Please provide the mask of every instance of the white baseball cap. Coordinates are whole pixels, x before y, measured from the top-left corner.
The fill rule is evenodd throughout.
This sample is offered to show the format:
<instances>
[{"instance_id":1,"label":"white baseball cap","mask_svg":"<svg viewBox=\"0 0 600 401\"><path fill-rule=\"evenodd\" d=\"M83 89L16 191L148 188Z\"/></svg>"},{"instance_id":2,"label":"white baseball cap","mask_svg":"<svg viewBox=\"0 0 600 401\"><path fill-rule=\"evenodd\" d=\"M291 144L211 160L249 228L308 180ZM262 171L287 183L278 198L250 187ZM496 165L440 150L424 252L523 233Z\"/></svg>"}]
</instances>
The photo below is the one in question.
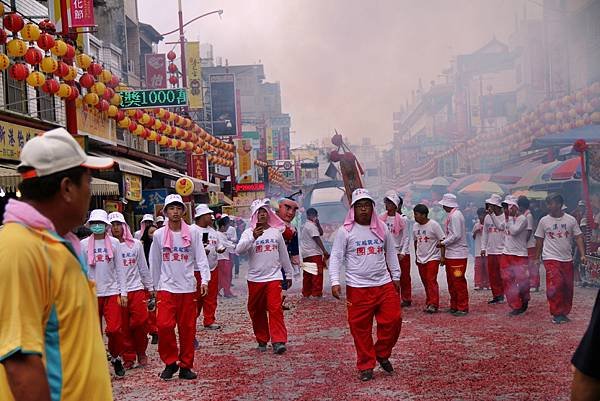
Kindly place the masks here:
<instances>
[{"instance_id":1,"label":"white baseball cap","mask_svg":"<svg viewBox=\"0 0 600 401\"><path fill-rule=\"evenodd\" d=\"M267 198L263 199L257 199L252 202L251 207L251 213L253 214L261 208L270 206L270 200Z\"/></svg>"},{"instance_id":2,"label":"white baseball cap","mask_svg":"<svg viewBox=\"0 0 600 401\"><path fill-rule=\"evenodd\" d=\"M510 195L508 195L502 203L510 206L514 206L518 207L518 203L514 196Z\"/></svg>"},{"instance_id":3,"label":"white baseball cap","mask_svg":"<svg viewBox=\"0 0 600 401\"><path fill-rule=\"evenodd\" d=\"M33 138L26 143L22 149L20 157L21 162L17 169L34 168L21 174L23 179L46 176L80 166L92 169L106 169L112 167L115 161L111 158L103 158L88 156L71 135L63 128L58 128L46 132Z\"/></svg>"},{"instance_id":4,"label":"white baseball cap","mask_svg":"<svg viewBox=\"0 0 600 401\"><path fill-rule=\"evenodd\" d=\"M144 214L142 219L141 222L149 221L150 222L154 222L154 216L151 214Z\"/></svg>"},{"instance_id":5,"label":"white baseball cap","mask_svg":"<svg viewBox=\"0 0 600 401\"><path fill-rule=\"evenodd\" d=\"M88 223L95 222L101 222L107 225L111 224L108 218L108 216L107 212L101 209L96 209L91 211L88 221Z\"/></svg>"},{"instance_id":6,"label":"white baseball cap","mask_svg":"<svg viewBox=\"0 0 600 401\"><path fill-rule=\"evenodd\" d=\"M490 198L486 199L485 203L501 207L502 205L502 199L500 195L496 194L492 194Z\"/></svg>"},{"instance_id":7,"label":"white baseball cap","mask_svg":"<svg viewBox=\"0 0 600 401\"><path fill-rule=\"evenodd\" d=\"M185 205L181 196L177 194L169 194L165 199L163 210L165 210L169 205L173 204L178 203L183 207L185 207Z\"/></svg>"},{"instance_id":8,"label":"white baseball cap","mask_svg":"<svg viewBox=\"0 0 600 401\"><path fill-rule=\"evenodd\" d=\"M156 217L156 223L161 222L163 222L164 224L165 218L163 216L160 216Z\"/></svg>"},{"instance_id":9,"label":"white baseball cap","mask_svg":"<svg viewBox=\"0 0 600 401\"><path fill-rule=\"evenodd\" d=\"M457 197L453 194L449 193L445 193L447 194L444 194L442 199L438 203L442 206L448 207L451 208L456 208L459 206L457 201Z\"/></svg>"},{"instance_id":10,"label":"white baseball cap","mask_svg":"<svg viewBox=\"0 0 600 401\"><path fill-rule=\"evenodd\" d=\"M386 192L384 199L387 199L391 201L397 208L400 202L400 198L396 192L392 191L387 191L389 192Z\"/></svg>"},{"instance_id":11,"label":"white baseball cap","mask_svg":"<svg viewBox=\"0 0 600 401\"><path fill-rule=\"evenodd\" d=\"M117 222L124 224L127 224L124 217L122 213L118 212L113 212L109 214L108 215L108 220L110 223Z\"/></svg>"},{"instance_id":12,"label":"white baseball cap","mask_svg":"<svg viewBox=\"0 0 600 401\"><path fill-rule=\"evenodd\" d=\"M581 201L578 201L578 206L586 206L585 202L583 200L579 200Z\"/></svg>"},{"instance_id":13,"label":"white baseball cap","mask_svg":"<svg viewBox=\"0 0 600 401\"><path fill-rule=\"evenodd\" d=\"M352 206L358 201L364 199L368 199L372 201L374 204L374 200L367 189L362 188L358 188L353 191L352 196L352 201L351 206Z\"/></svg>"},{"instance_id":14,"label":"white baseball cap","mask_svg":"<svg viewBox=\"0 0 600 401\"><path fill-rule=\"evenodd\" d=\"M196 207L195 211L195 215L194 218L198 218L204 215L209 214L213 214L214 212L209 208L207 204L200 204Z\"/></svg>"}]
</instances>

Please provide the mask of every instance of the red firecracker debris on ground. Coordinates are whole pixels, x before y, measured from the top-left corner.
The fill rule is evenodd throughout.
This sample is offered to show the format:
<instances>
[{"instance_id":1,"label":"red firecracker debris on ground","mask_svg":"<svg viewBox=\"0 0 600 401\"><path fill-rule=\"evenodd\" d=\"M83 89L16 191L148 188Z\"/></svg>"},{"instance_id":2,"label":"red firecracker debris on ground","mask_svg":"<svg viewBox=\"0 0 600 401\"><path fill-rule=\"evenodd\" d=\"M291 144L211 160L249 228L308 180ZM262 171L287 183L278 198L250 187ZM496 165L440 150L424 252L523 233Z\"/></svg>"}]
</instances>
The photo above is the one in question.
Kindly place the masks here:
<instances>
[{"instance_id":1,"label":"red firecracker debris on ground","mask_svg":"<svg viewBox=\"0 0 600 401\"><path fill-rule=\"evenodd\" d=\"M158 355L156 345L149 345L150 366L127 371L125 378L112 380L116 400L240 400L328 400L507 401L568 400L570 392L571 372L570 359L588 324L597 289L576 288L571 323L560 325L551 324L544 290L533 294L529 309L523 316L509 317L507 304L488 306L489 291L470 291L470 314L465 317L454 317L447 313L429 315L422 312L424 296L417 274L413 273L414 298L412 307L403 309L402 333L391 359L397 372L389 376L377 367L374 381L363 383L357 379L354 345L347 326L345 302L332 299L327 285L324 299L301 299L298 288L300 280L296 280L291 296L291 310L284 313L289 334L288 352L282 356L257 351L246 307L246 286L241 274L234 282L238 298L228 299L220 297L216 318L223 328L216 331L199 330L200 349L196 353L194 369L200 377L194 381L175 380L163 383L158 377L163 367ZM441 269L439 278L442 310L449 301Z\"/></svg>"}]
</instances>

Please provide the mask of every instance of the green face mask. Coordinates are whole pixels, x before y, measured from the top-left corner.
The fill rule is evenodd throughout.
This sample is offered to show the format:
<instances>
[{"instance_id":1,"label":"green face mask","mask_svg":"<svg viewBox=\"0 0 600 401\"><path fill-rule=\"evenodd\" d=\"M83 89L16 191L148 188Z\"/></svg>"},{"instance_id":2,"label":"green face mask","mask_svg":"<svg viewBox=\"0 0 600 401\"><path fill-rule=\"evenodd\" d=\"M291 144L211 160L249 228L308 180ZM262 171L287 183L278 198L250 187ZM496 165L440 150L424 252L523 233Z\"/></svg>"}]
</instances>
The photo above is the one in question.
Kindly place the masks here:
<instances>
[{"instance_id":1,"label":"green face mask","mask_svg":"<svg viewBox=\"0 0 600 401\"><path fill-rule=\"evenodd\" d=\"M93 224L90 226L90 230L95 234L101 234L105 233L106 229L106 227L105 225L100 223L101 224Z\"/></svg>"}]
</instances>

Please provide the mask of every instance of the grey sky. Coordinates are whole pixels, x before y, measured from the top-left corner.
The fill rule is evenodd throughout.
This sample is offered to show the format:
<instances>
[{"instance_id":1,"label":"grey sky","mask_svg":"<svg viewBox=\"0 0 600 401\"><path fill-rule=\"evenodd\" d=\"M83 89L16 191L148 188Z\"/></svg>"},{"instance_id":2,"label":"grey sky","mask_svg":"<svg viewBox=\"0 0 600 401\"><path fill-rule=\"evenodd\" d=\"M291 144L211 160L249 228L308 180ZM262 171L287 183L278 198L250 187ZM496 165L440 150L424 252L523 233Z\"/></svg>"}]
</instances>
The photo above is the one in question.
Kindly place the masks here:
<instances>
[{"instance_id":1,"label":"grey sky","mask_svg":"<svg viewBox=\"0 0 600 401\"><path fill-rule=\"evenodd\" d=\"M222 19L212 16L199 20L186 28L186 38L214 44L214 54L228 60L230 65L263 62L268 80L281 82L283 109L292 115L292 143L299 144L330 136L334 128L356 141L365 136L371 137L375 143L384 144L392 139L392 112L397 111L417 85L420 76L425 87L447 66L452 55L472 52L495 36L505 42L514 28L516 12L522 17L526 4L528 15L540 14L540 7L529 0L264 0L183 0L184 22L205 12L222 8L224 12ZM142 21L151 24L162 33L177 28L177 0L138 0L139 16ZM175 41L178 35L169 35L166 41Z\"/></svg>"}]
</instances>

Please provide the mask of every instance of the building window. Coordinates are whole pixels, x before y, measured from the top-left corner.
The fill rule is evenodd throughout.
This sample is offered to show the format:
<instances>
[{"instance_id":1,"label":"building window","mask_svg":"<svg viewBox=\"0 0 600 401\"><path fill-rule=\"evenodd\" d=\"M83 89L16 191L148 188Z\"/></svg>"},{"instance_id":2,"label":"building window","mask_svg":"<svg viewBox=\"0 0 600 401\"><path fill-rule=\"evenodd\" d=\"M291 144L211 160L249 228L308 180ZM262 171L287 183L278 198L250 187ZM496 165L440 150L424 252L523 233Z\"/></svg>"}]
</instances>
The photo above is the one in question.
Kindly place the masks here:
<instances>
[{"instance_id":1,"label":"building window","mask_svg":"<svg viewBox=\"0 0 600 401\"><path fill-rule=\"evenodd\" d=\"M10 77L7 72L4 72L5 92L6 100L6 104L5 109L21 113L26 114L28 113L27 90L27 86L25 81L17 81Z\"/></svg>"},{"instance_id":2,"label":"building window","mask_svg":"<svg viewBox=\"0 0 600 401\"><path fill-rule=\"evenodd\" d=\"M56 121L55 104L55 99L53 95L50 95L38 89L36 90L37 102L37 108L38 110L37 115L39 119L49 121Z\"/></svg>"}]
</instances>

